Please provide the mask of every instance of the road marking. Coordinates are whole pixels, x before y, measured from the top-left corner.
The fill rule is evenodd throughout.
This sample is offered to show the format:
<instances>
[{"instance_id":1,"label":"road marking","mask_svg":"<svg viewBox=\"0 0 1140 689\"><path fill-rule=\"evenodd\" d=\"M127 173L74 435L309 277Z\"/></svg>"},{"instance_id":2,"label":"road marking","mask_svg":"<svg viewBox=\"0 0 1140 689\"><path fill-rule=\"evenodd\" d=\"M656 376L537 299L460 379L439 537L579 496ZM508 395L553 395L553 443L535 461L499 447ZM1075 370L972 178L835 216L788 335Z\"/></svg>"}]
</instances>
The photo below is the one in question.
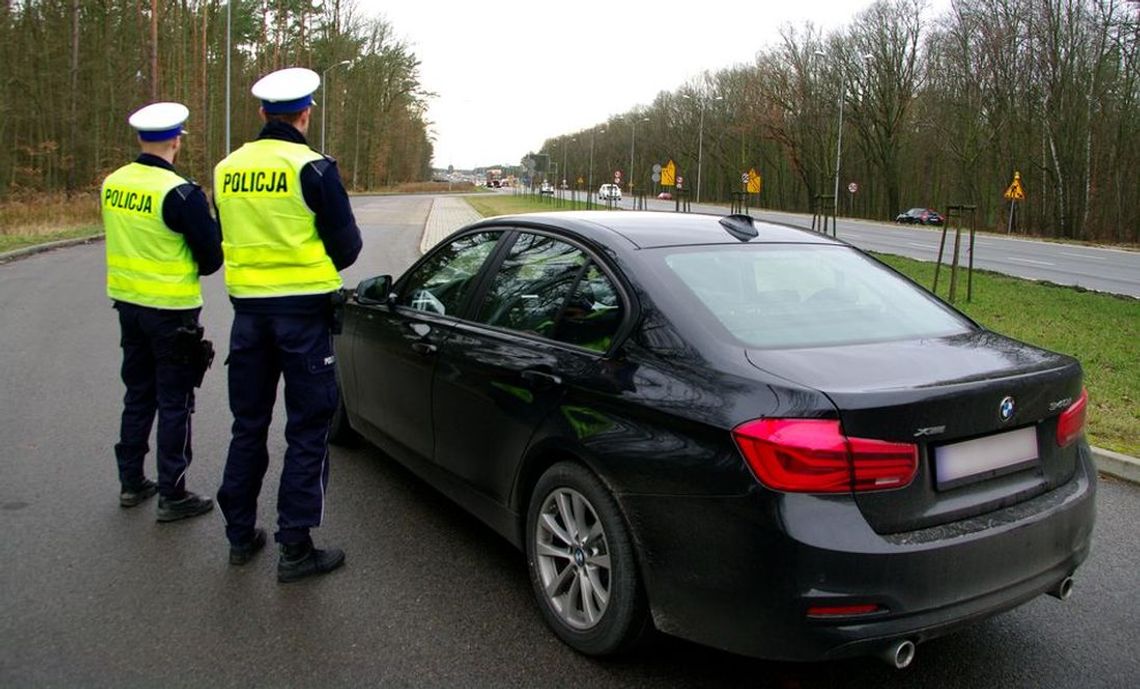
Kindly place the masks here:
<instances>
[{"instance_id":1,"label":"road marking","mask_svg":"<svg viewBox=\"0 0 1140 689\"><path fill-rule=\"evenodd\" d=\"M907 244L917 247L924 248L935 248L935 245L931 244L912 242L908 241Z\"/></svg>"},{"instance_id":2,"label":"road marking","mask_svg":"<svg viewBox=\"0 0 1140 689\"><path fill-rule=\"evenodd\" d=\"M1062 251L1061 254L1067 256L1083 259L1104 261L1107 260L1107 257L1101 257Z\"/></svg>"},{"instance_id":3,"label":"road marking","mask_svg":"<svg viewBox=\"0 0 1140 689\"><path fill-rule=\"evenodd\" d=\"M1054 263L1014 257L1006 257L1009 261L1021 262L1044 266L1054 266Z\"/></svg>"}]
</instances>

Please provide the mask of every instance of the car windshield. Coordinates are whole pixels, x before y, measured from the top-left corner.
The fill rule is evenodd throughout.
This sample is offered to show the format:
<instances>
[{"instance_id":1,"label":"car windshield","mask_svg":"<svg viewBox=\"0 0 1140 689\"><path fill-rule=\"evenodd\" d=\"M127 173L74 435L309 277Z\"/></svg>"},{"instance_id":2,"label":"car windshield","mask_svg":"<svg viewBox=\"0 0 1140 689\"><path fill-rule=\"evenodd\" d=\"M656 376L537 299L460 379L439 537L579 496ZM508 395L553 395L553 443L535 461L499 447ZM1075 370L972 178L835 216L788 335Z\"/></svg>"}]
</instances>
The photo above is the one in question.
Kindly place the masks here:
<instances>
[{"instance_id":1,"label":"car windshield","mask_svg":"<svg viewBox=\"0 0 1140 689\"><path fill-rule=\"evenodd\" d=\"M654 251L669 269L665 273L680 282L732 336L752 348L801 348L944 336L971 330L973 324L919 288L850 247L790 245L776 245L668 248Z\"/></svg>"}]
</instances>

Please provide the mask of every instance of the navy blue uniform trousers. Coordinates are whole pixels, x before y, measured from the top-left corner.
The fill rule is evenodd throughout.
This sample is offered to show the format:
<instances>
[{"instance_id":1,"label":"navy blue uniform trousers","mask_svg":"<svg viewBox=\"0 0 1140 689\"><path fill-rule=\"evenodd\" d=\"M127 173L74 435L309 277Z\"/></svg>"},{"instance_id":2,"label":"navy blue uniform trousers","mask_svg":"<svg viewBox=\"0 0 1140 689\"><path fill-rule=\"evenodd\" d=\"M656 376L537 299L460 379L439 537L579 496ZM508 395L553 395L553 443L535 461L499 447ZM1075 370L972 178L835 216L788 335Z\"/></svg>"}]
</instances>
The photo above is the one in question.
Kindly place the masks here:
<instances>
[{"instance_id":1,"label":"navy blue uniform trousers","mask_svg":"<svg viewBox=\"0 0 1140 689\"><path fill-rule=\"evenodd\" d=\"M236 312L233 324L228 362L229 400L234 418L231 441L218 502L226 521L226 534L231 543L249 542L256 524L257 500L268 465L267 438L280 377L284 377L287 420L285 431L287 446L277 500L278 519L277 542L285 544L309 542L309 529L321 525L329 473L327 438L338 395L329 318L327 314L283 315Z\"/></svg>"},{"instance_id":2,"label":"navy blue uniform trousers","mask_svg":"<svg viewBox=\"0 0 1140 689\"><path fill-rule=\"evenodd\" d=\"M194 372L189 364L175 361L173 347L176 331L180 326L196 324L200 309L180 310L157 309L116 301L120 321L123 356L121 376L126 388L119 441L115 446L120 482L127 489L138 486L145 478L144 461L149 448L148 442L156 414L158 418L157 436L157 464L159 493L168 498L181 498L185 490L185 474L192 460L191 439L191 417L194 407Z\"/></svg>"}]
</instances>

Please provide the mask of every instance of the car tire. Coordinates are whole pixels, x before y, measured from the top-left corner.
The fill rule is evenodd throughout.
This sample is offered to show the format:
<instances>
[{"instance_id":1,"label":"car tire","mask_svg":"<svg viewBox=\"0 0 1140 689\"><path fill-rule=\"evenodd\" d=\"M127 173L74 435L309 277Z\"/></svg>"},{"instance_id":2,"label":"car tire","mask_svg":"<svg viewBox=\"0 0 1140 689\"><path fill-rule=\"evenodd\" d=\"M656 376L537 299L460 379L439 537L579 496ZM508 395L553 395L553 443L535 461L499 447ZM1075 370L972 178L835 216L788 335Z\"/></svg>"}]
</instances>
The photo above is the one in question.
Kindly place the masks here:
<instances>
[{"instance_id":1,"label":"car tire","mask_svg":"<svg viewBox=\"0 0 1140 689\"><path fill-rule=\"evenodd\" d=\"M348 420L344 402L343 391L338 383L337 405L330 423L328 438L329 443L344 447L350 447L359 443L361 437L351 426Z\"/></svg>"},{"instance_id":2,"label":"car tire","mask_svg":"<svg viewBox=\"0 0 1140 689\"><path fill-rule=\"evenodd\" d=\"M628 529L614 498L598 478L583 466L570 462L560 462L547 470L537 482L527 510L526 553L532 588L545 621L560 639L579 652L593 656L615 655L632 650L648 637L651 626L645 594L638 574L635 553Z\"/></svg>"}]
</instances>

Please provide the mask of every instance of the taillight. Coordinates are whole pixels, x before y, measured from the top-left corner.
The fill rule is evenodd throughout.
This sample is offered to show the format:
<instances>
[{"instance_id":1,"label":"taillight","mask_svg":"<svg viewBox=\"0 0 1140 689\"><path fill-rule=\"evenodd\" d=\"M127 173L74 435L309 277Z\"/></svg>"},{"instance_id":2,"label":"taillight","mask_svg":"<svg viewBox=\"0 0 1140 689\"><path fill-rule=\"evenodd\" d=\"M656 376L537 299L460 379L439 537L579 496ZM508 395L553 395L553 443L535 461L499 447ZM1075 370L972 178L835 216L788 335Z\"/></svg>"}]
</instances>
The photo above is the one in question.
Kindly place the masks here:
<instances>
[{"instance_id":1,"label":"taillight","mask_svg":"<svg viewBox=\"0 0 1140 689\"><path fill-rule=\"evenodd\" d=\"M814 419L759 419L739 425L733 432L736 443L758 479L766 486L775 490L789 492L834 493L891 489L902 487L910 483L916 473L918 449L915 444L886 442L880 440L846 437L841 431L839 421Z\"/></svg>"},{"instance_id":2,"label":"taillight","mask_svg":"<svg viewBox=\"0 0 1140 689\"><path fill-rule=\"evenodd\" d=\"M1084 433L1086 423L1088 394L1086 389L1082 388L1082 392L1078 400L1071 404L1059 417L1056 432L1056 443L1062 447L1069 445Z\"/></svg>"}]
</instances>

